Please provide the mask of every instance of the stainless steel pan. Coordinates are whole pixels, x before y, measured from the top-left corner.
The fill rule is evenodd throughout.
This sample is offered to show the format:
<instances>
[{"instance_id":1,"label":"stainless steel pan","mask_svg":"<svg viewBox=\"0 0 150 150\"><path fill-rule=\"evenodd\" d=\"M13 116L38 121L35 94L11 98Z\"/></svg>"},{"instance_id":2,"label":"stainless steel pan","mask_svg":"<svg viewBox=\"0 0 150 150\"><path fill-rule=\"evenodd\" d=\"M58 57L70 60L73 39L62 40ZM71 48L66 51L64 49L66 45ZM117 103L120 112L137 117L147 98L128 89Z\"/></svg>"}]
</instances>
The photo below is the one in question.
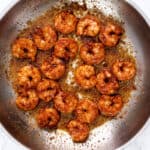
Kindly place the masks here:
<instances>
[{"instance_id":1,"label":"stainless steel pan","mask_svg":"<svg viewBox=\"0 0 150 150\"><path fill-rule=\"evenodd\" d=\"M123 20L125 23L125 28L128 37L131 41L134 47L134 53L137 61L137 65L136 90L132 94L131 100L126 106L121 113L124 114L124 118L110 121L99 127L90 132L90 137L85 143L81 144L77 144L73 143L70 137L66 132L62 131L53 131L49 132L44 130L40 130L36 125L33 119L29 117L31 115L25 114L17 109L15 105L15 94L9 81L8 80L6 71L7 71L8 66L11 54L10 45L17 35L19 31L25 27L28 20L30 20L38 16L52 6L58 1L54 0L21 0L8 12L0 22L0 121L5 129L16 139L23 144L23 145L32 149L40 150L41 149L63 150L78 149L85 149L89 150L93 149L110 150L119 147L129 141L143 126L148 119L150 115L150 46L150 29L149 25L145 22L141 14L125 1L123 0L85 0L89 7L92 7L94 4L105 13L113 15L118 18Z\"/></svg>"}]
</instances>

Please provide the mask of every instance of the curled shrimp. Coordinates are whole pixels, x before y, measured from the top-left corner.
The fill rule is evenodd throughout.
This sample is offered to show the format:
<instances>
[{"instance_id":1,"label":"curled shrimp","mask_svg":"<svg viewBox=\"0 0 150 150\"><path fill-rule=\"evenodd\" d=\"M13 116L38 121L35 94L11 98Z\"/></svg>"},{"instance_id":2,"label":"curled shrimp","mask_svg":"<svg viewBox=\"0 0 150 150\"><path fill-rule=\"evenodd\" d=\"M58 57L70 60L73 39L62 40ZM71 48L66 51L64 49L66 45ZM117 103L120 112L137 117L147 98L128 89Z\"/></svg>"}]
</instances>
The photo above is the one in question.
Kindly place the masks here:
<instances>
[{"instance_id":1,"label":"curled shrimp","mask_svg":"<svg viewBox=\"0 0 150 150\"><path fill-rule=\"evenodd\" d=\"M104 60L105 53L103 45L100 43L93 43L89 42L91 43L86 43L81 46L80 51L80 56L83 60L84 62L91 65L98 64Z\"/></svg>"},{"instance_id":2,"label":"curled shrimp","mask_svg":"<svg viewBox=\"0 0 150 150\"><path fill-rule=\"evenodd\" d=\"M83 123L79 122L81 121L76 120L72 120L67 124L67 128L71 136L73 141L76 142L83 142L88 138L89 134L89 128L87 124Z\"/></svg>"},{"instance_id":3,"label":"curled shrimp","mask_svg":"<svg viewBox=\"0 0 150 150\"><path fill-rule=\"evenodd\" d=\"M93 103L95 102L88 100L83 100L85 99L79 101L75 110L75 116L77 117L77 121L78 120L85 123L91 123L97 118L98 114L98 108L96 104L97 103Z\"/></svg>"},{"instance_id":4,"label":"curled shrimp","mask_svg":"<svg viewBox=\"0 0 150 150\"><path fill-rule=\"evenodd\" d=\"M103 94L109 95L114 94L119 87L119 84L117 80L113 75L111 71L109 69L105 69L101 71L97 76L97 82L96 86L100 93Z\"/></svg>"},{"instance_id":5,"label":"curled shrimp","mask_svg":"<svg viewBox=\"0 0 150 150\"><path fill-rule=\"evenodd\" d=\"M14 57L19 58L28 58L32 60L33 62L35 59L35 57L37 53L37 49L35 45L32 40L31 40L27 38L20 38L18 39L13 43L12 48L12 53Z\"/></svg>"},{"instance_id":6,"label":"curled shrimp","mask_svg":"<svg viewBox=\"0 0 150 150\"><path fill-rule=\"evenodd\" d=\"M106 26L101 29L100 33L99 38L104 45L111 47L116 46L120 39L122 34L123 34L123 30L120 26L113 23L110 23L110 22L106 24Z\"/></svg>"},{"instance_id":7,"label":"curled shrimp","mask_svg":"<svg viewBox=\"0 0 150 150\"><path fill-rule=\"evenodd\" d=\"M29 90L25 91L24 89L24 92L18 96L16 100L16 104L18 107L19 108L25 111L33 110L38 104L39 100L39 99L35 90Z\"/></svg>"},{"instance_id":8,"label":"curled shrimp","mask_svg":"<svg viewBox=\"0 0 150 150\"><path fill-rule=\"evenodd\" d=\"M36 117L37 122L39 126L39 127L43 128L45 127L49 128L53 128L56 127L60 119L60 116L56 109L52 108L42 108L44 109L40 109Z\"/></svg>"},{"instance_id":9,"label":"curled shrimp","mask_svg":"<svg viewBox=\"0 0 150 150\"><path fill-rule=\"evenodd\" d=\"M50 58L42 63L41 70L44 75L48 78L54 80L60 79L64 74L65 72L65 66L64 62L60 59L56 57L50 57Z\"/></svg>"},{"instance_id":10,"label":"curled shrimp","mask_svg":"<svg viewBox=\"0 0 150 150\"><path fill-rule=\"evenodd\" d=\"M31 65L28 65L23 67L18 71L18 75L17 73L18 77L17 80L19 85L25 88L32 88L36 87L38 83L41 79L41 76L39 71L38 68L35 67Z\"/></svg>"},{"instance_id":11,"label":"curled shrimp","mask_svg":"<svg viewBox=\"0 0 150 150\"><path fill-rule=\"evenodd\" d=\"M54 24L56 29L56 30L64 34L68 34L74 31L75 31L77 20L77 19L74 14L67 12L69 11L63 11L59 13L55 16Z\"/></svg>"},{"instance_id":12,"label":"curled shrimp","mask_svg":"<svg viewBox=\"0 0 150 150\"><path fill-rule=\"evenodd\" d=\"M94 37L95 36L99 33L100 29L100 23L96 17L91 15L89 15L85 16L86 17L80 19L77 25L77 35L88 36Z\"/></svg>"},{"instance_id":13,"label":"curled shrimp","mask_svg":"<svg viewBox=\"0 0 150 150\"><path fill-rule=\"evenodd\" d=\"M48 102L52 100L55 96L59 88L59 87L58 83L52 80L47 79L43 79L38 83L37 88L37 90L39 98L46 102Z\"/></svg>"},{"instance_id":14,"label":"curled shrimp","mask_svg":"<svg viewBox=\"0 0 150 150\"><path fill-rule=\"evenodd\" d=\"M63 113L69 113L73 112L77 104L78 99L77 98L75 95L65 92L61 91L55 96L54 101L54 105L57 110Z\"/></svg>"},{"instance_id":15,"label":"curled shrimp","mask_svg":"<svg viewBox=\"0 0 150 150\"><path fill-rule=\"evenodd\" d=\"M102 114L106 116L112 116L110 117L115 116L120 112L121 108L122 110L123 104L122 97L119 95L114 96L102 95L99 100L98 103L98 107Z\"/></svg>"},{"instance_id":16,"label":"curled shrimp","mask_svg":"<svg viewBox=\"0 0 150 150\"><path fill-rule=\"evenodd\" d=\"M120 61L118 60L113 64L112 69L112 70L114 74L118 79L119 80L123 81L125 80L129 80L133 78L135 76L136 72L135 64L129 61Z\"/></svg>"},{"instance_id":17,"label":"curled shrimp","mask_svg":"<svg viewBox=\"0 0 150 150\"><path fill-rule=\"evenodd\" d=\"M96 79L94 67L89 65L82 65L84 66L79 66L76 71L75 74L75 79L76 81L82 88L87 89L93 88L96 84Z\"/></svg>"},{"instance_id":18,"label":"curled shrimp","mask_svg":"<svg viewBox=\"0 0 150 150\"><path fill-rule=\"evenodd\" d=\"M54 55L60 58L68 59L69 58L73 59L75 57L78 50L78 45L76 41L74 39L70 38L62 38L60 39L59 39L55 45L54 51Z\"/></svg>"},{"instance_id":19,"label":"curled shrimp","mask_svg":"<svg viewBox=\"0 0 150 150\"><path fill-rule=\"evenodd\" d=\"M46 25L41 28L36 28L36 30L34 34L33 33L33 38L36 45L40 50L44 50L44 51L48 50L53 47L57 39L57 35L55 31L54 31L50 25Z\"/></svg>"}]
</instances>

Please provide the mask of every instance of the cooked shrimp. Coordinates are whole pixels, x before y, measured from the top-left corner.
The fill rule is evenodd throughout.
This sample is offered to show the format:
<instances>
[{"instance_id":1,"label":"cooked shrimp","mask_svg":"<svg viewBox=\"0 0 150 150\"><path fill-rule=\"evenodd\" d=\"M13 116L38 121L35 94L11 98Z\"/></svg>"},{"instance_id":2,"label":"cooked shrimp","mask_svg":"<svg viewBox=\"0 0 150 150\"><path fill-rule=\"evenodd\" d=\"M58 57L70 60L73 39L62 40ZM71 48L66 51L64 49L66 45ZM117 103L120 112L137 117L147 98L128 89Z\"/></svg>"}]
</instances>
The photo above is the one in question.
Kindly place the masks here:
<instances>
[{"instance_id":1,"label":"cooked shrimp","mask_svg":"<svg viewBox=\"0 0 150 150\"><path fill-rule=\"evenodd\" d=\"M72 120L68 123L67 128L71 136L73 141L76 142L83 142L88 138L89 134L89 128L87 124L83 123L79 122L81 121L74 120Z\"/></svg>"},{"instance_id":2,"label":"cooked shrimp","mask_svg":"<svg viewBox=\"0 0 150 150\"><path fill-rule=\"evenodd\" d=\"M96 79L94 67L89 65L82 65L84 66L79 66L77 69L75 73L75 77L76 81L82 88L87 89L93 88L96 84Z\"/></svg>"},{"instance_id":3,"label":"cooked shrimp","mask_svg":"<svg viewBox=\"0 0 150 150\"><path fill-rule=\"evenodd\" d=\"M56 109L52 108L44 108L46 109L42 108L44 109L40 109L36 117L37 122L39 126L39 127L43 128L45 127L52 128L56 127L60 119L60 116Z\"/></svg>"},{"instance_id":4,"label":"cooked shrimp","mask_svg":"<svg viewBox=\"0 0 150 150\"><path fill-rule=\"evenodd\" d=\"M103 94L109 95L114 94L119 87L119 84L117 80L113 75L111 71L107 69L105 69L101 71L97 76L97 82L96 86L100 93Z\"/></svg>"},{"instance_id":5,"label":"cooked shrimp","mask_svg":"<svg viewBox=\"0 0 150 150\"><path fill-rule=\"evenodd\" d=\"M86 100L80 100L77 105L76 109L75 110L75 116L77 117L77 121L78 120L85 123L91 123L97 118L98 114L98 108L96 104L97 103L92 102L94 101Z\"/></svg>"},{"instance_id":6,"label":"cooked shrimp","mask_svg":"<svg viewBox=\"0 0 150 150\"><path fill-rule=\"evenodd\" d=\"M56 23L54 23L56 30L64 34L68 34L74 31L75 31L77 20L77 19L74 14L67 12L69 11L63 11L59 13L55 16L55 20L54 22Z\"/></svg>"},{"instance_id":7,"label":"cooked shrimp","mask_svg":"<svg viewBox=\"0 0 150 150\"><path fill-rule=\"evenodd\" d=\"M60 78L64 75L65 71L65 66L64 62L60 59L56 57L51 57L51 58L43 62L42 67L41 65L41 70L46 77L50 79L56 80Z\"/></svg>"},{"instance_id":8,"label":"cooked shrimp","mask_svg":"<svg viewBox=\"0 0 150 150\"><path fill-rule=\"evenodd\" d=\"M59 87L58 83L52 80L47 79L43 79L43 80L39 82L37 86L37 90L39 98L46 102L48 102L52 100L55 96L59 88Z\"/></svg>"},{"instance_id":9,"label":"cooked shrimp","mask_svg":"<svg viewBox=\"0 0 150 150\"><path fill-rule=\"evenodd\" d=\"M16 100L16 104L18 107L19 108L25 111L33 110L37 105L39 101L39 99L35 91L36 90L26 90L28 91L24 91L23 94L19 95Z\"/></svg>"},{"instance_id":10,"label":"cooked shrimp","mask_svg":"<svg viewBox=\"0 0 150 150\"><path fill-rule=\"evenodd\" d=\"M98 64L104 60L105 53L103 45L100 43L93 43L89 42L91 43L86 43L81 46L80 51L80 55L83 60L86 63L91 65Z\"/></svg>"},{"instance_id":11,"label":"cooked shrimp","mask_svg":"<svg viewBox=\"0 0 150 150\"><path fill-rule=\"evenodd\" d=\"M54 51L54 55L60 58L68 59L69 58L73 59L75 57L78 50L78 45L76 41L74 39L70 38L62 38L60 39L59 39L55 45Z\"/></svg>"},{"instance_id":12,"label":"cooked shrimp","mask_svg":"<svg viewBox=\"0 0 150 150\"><path fill-rule=\"evenodd\" d=\"M57 110L63 113L69 113L73 112L77 104L78 99L77 98L75 95L65 92L60 91L55 97L54 100L54 105Z\"/></svg>"},{"instance_id":13,"label":"cooked shrimp","mask_svg":"<svg viewBox=\"0 0 150 150\"><path fill-rule=\"evenodd\" d=\"M114 96L102 95L100 98L99 103L98 101L98 105L99 109L103 115L108 116L115 116L119 113L123 106L123 104L122 97L119 95Z\"/></svg>"},{"instance_id":14,"label":"cooked shrimp","mask_svg":"<svg viewBox=\"0 0 150 150\"><path fill-rule=\"evenodd\" d=\"M31 40L27 38L20 38L18 39L13 43L12 48L12 53L14 57L19 58L28 58L32 60L33 62L35 59L35 57L37 53L37 49L32 40Z\"/></svg>"},{"instance_id":15,"label":"cooked shrimp","mask_svg":"<svg viewBox=\"0 0 150 150\"><path fill-rule=\"evenodd\" d=\"M33 33L33 38L36 45L40 50L44 50L44 51L48 50L53 47L57 39L57 35L55 31L54 31L50 25L46 25L41 28L36 28L36 30L34 34Z\"/></svg>"},{"instance_id":16,"label":"cooked shrimp","mask_svg":"<svg viewBox=\"0 0 150 150\"><path fill-rule=\"evenodd\" d=\"M113 65L112 70L114 74L118 79L119 80L123 81L125 80L129 80L133 78L135 76L136 72L135 64L129 61L121 61L117 60Z\"/></svg>"},{"instance_id":17,"label":"cooked shrimp","mask_svg":"<svg viewBox=\"0 0 150 150\"><path fill-rule=\"evenodd\" d=\"M113 23L110 23L110 22L106 24L106 26L101 29L100 33L99 38L104 45L111 47L116 46L116 45L119 41L121 37L121 36L123 33L123 29L119 26Z\"/></svg>"},{"instance_id":18,"label":"cooked shrimp","mask_svg":"<svg viewBox=\"0 0 150 150\"><path fill-rule=\"evenodd\" d=\"M41 76L39 70L35 67L31 65L29 65L22 67L18 72L18 76L17 80L19 85L25 88L32 88L36 87L38 83L41 79Z\"/></svg>"},{"instance_id":19,"label":"cooked shrimp","mask_svg":"<svg viewBox=\"0 0 150 150\"><path fill-rule=\"evenodd\" d=\"M94 16L90 15L85 16L84 18L80 19L77 25L77 35L88 36L94 37L95 36L99 33L100 29L100 23L98 19Z\"/></svg>"}]
</instances>

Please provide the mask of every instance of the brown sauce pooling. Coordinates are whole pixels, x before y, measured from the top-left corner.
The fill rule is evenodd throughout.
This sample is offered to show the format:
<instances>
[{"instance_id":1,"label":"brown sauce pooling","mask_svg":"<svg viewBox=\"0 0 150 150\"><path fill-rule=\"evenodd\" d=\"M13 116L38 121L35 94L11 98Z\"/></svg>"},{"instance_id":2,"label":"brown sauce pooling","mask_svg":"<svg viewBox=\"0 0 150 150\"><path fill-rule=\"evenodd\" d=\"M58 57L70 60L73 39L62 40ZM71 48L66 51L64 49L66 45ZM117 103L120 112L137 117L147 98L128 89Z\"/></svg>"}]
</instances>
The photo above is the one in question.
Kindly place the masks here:
<instances>
[{"instance_id":1,"label":"brown sauce pooling","mask_svg":"<svg viewBox=\"0 0 150 150\"><path fill-rule=\"evenodd\" d=\"M107 20L114 22L118 24L122 24L120 23L115 21L110 17L105 17L102 13L95 9L93 10L88 11L85 6L80 6L75 3L70 4L72 5L63 5L62 7L58 8L53 8L49 10L44 14L36 19L37 20L29 21L28 23L28 27L22 31L20 32L19 37L31 37L31 35L37 26L38 27L39 27L46 24L50 24L54 29L54 18L55 14L59 12L59 11L66 10L73 12L77 17L78 18L79 18L86 15L84 14L92 14L96 16L101 20L104 25ZM100 95L100 94L95 88L88 90L84 90L75 83L74 74L75 69L76 69L78 65L84 64L79 55L78 53L76 57L74 60L70 60L68 64L67 65L67 70L65 75L59 81L59 83L61 87L64 91L68 91L77 94L75 95L79 97L79 99L84 98L89 99L95 101L97 101ZM123 42L125 37L124 35L117 47L111 48L105 48L106 54L104 61L100 64L95 66L96 70L96 74L97 73L103 68L111 67L114 62L118 59L124 60L129 60L135 63L135 59L134 58L128 51L128 44ZM32 62L26 59L17 59L12 57L11 61L10 62L9 74L9 78L12 82L14 88L16 91L17 86L16 79L18 70L22 67L28 64L32 64L37 67L40 67L41 63L46 59L50 57L53 51L53 49L48 50L50 51L45 51L45 52L38 50L38 51L35 62ZM135 89L134 81L134 77L132 80L119 82L120 88L118 92L118 94L119 94L123 97L124 103L128 102L130 95L132 90ZM58 34L58 39L61 37L71 37L75 39L78 43L80 47L81 41L91 41L98 42L98 36L94 38L81 37L77 36L73 33L70 34L65 36L59 33ZM74 116L72 115L66 115L62 114L61 119L58 125L58 128L61 129L66 130L66 125L70 119L71 120ZM99 116L95 122L90 125L91 128L94 128L98 126L111 119L111 118L100 115ZM47 104L40 104L36 110L35 111L41 107L45 106ZM32 113L35 114L35 112Z\"/></svg>"}]
</instances>

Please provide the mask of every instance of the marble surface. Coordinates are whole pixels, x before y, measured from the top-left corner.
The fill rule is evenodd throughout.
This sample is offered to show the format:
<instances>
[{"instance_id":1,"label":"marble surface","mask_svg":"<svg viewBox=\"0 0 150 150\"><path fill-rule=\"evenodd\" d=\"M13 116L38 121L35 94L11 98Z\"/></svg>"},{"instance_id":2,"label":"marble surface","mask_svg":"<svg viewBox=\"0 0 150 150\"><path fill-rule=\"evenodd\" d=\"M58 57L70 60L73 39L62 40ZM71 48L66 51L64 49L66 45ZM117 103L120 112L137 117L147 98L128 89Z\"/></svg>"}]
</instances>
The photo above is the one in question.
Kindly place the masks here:
<instances>
[{"instance_id":1,"label":"marble surface","mask_svg":"<svg viewBox=\"0 0 150 150\"><path fill-rule=\"evenodd\" d=\"M120 148L118 149L121 150L150 150L150 118L149 121L147 123L133 140L132 140L127 144ZM0 150L27 150L26 148L21 145L9 135L7 133L2 127L0 123ZM137 4L142 11L148 18L150 21L150 0L126 0L128 1L132 3L133 3ZM8 7L9 6L14 4L14 3L19 0L0 0L0 19L4 14L4 10L7 11Z\"/></svg>"}]
</instances>

